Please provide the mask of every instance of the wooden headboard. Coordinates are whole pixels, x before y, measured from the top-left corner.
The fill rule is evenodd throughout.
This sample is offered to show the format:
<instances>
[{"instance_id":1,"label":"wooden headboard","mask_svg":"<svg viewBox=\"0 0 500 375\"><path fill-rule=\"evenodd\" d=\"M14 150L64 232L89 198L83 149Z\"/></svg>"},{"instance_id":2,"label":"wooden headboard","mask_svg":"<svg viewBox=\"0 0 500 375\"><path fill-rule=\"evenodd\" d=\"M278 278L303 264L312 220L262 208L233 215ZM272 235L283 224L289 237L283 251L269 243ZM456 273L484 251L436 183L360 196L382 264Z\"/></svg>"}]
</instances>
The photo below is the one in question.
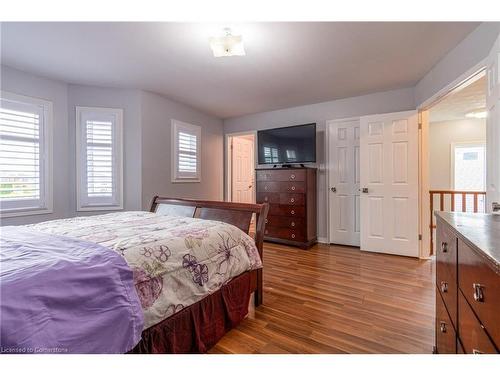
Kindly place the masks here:
<instances>
[{"instance_id":1,"label":"wooden headboard","mask_svg":"<svg viewBox=\"0 0 500 375\"><path fill-rule=\"evenodd\" d=\"M260 256L263 261L263 241L265 228L265 224L269 208L268 203L260 204L254 204L238 203L218 201L206 201L186 199L171 198L156 196L152 199L150 210L152 212L219 221L234 225L249 235L251 221L254 214L256 215L256 223L254 240ZM257 270L257 292L255 297L257 307L262 302L262 269Z\"/></svg>"}]
</instances>

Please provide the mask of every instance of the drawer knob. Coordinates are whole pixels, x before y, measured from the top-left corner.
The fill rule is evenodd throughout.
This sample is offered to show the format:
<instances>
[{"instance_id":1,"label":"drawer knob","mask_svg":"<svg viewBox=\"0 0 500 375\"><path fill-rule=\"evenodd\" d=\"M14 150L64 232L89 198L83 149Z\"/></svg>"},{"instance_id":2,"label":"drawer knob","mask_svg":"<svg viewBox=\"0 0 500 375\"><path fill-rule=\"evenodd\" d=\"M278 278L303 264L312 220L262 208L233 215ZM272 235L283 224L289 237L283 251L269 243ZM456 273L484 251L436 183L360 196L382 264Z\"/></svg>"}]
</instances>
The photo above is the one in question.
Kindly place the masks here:
<instances>
[{"instance_id":1,"label":"drawer knob","mask_svg":"<svg viewBox=\"0 0 500 375\"><path fill-rule=\"evenodd\" d=\"M293 180L293 178L294 180L296 176L293 174L289 177Z\"/></svg>"},{"instance_id":2,"label":"drawer knob","mask_svg":"<svg viewBox=\"0 0 500 375\"><path fill-rule=\"evenodd\" d=\"M441 292L443 293L447 293L448 291L448 283L443 281L441 281Z\"/></svg>"},{"instance_id":3,"label":"drawer knob","mask_svg":"<svg viewBox=\"0 0 500 375\"><path fill-rule=\"evenodd\" d=\"M294 198L291 198L290 201L292 203L294 203L295 199L294 201Z\"/></svg>"},{"instance_id":4,"label":"drawer knob","mask_svg":"<svg viewBox=\"0 0 500 375\"><path fill-rule=\"evenodd\" d=\"M444 322L440 322L440 330L442 333L446 333L447 331L446 323Z\"/></svg>"},{"instance_id":5,"label":"drawer knob","mask_svg":"<svg viewBox=\"0 0 500 375\"><path fill-rule=\"evenodd\" d=\"M473 349L472 352L472 354L483 354L485 353L477 349Z\"/></svg>"},{"instance_id":6,"label":"drawer knob","mask_svg":"<svg viewBox=\"0 0 500 375\"><path fill-rule=\"evenodd\" d=\"M266 195L264 199L267 203L268 200L268 197Z\"/></svg>"},{"instance_id":7,"label":"drawer knob","mask_svg":"<svg viewBox=\"0 0 500 375\"><path fill-rule=\"evenodd\" d=\"M266 225L268 223L268 219L266 217L265 221Z\"/></svg>"},{"instance_id":8,"label":"drawer knob","mask_svg":"<svg viewBox=\"0 0 500 375\"><path fill-rule=\"evenodd\" d=\"M295 186L292 186L291 189L293 192L295 190Z\"/></svg>"},{"instance_id":9,"label":"drawer knob","mask_svg":"<svg viewBox=\"0 0 500 375\"><path fill-rule=\"evenodd\" d=\"M294 215L295 213L295 211L293 210L291 210L291 215Z\"/></svg>"},{"instance_id":10,"label":"drawer knob","mask_svg":"<svg viewBox=\"0 0 500 375\"><path fill-rule=\"evenodd\" d=\"M295 238L295 234L291 234L291 238L295 239L293 238Z\"/></svg>"},{"instance_id":11,"label":"drawer knob","mask_svg":"<svg viewBox=\"0 0 500 375\"><path fill-rule=\"evenodd\" d=\"M477 283L473 283L474 294L473 295L475 301L480 302L484 302L484 298L483 285Z\"/></svg>"},{"instance_id":12,"label":"drawer knob","mask_svg":"<svg viewBox=\"0 0 500 375\"><path fill-rule=\"evenodd\" d=\"M292 221L291 224L292 227L295 227L295 222Z\"/></svg>"},{"instance_id":13,"label":"drawer knob","mask_svg":"<svg viewBox=\"0 0 500 375\"><path fill-rule=\"evenodd\" d=\"M441 245L441 249L443 253L447 253L448 251L448 246L447 242L442 242Z\"/></svg>"}]
</instances>

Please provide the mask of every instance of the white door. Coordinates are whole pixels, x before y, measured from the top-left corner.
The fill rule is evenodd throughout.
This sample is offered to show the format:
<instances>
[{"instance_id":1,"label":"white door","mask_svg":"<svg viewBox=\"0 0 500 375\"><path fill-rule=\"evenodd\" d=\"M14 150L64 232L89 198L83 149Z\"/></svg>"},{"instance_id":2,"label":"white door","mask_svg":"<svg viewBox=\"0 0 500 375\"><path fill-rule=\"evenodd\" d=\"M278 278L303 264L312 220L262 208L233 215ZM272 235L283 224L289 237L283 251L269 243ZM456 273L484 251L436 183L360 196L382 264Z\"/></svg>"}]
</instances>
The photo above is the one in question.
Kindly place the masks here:
<instances>
[{"instance_id":1,"label":"white door","mask_svg":"<svg viewBox=\"0 0 500 375\"><path fill-rule=\"evenodd\" d=\"M418 257L419 253L418 200L418 123L416 111L402 112L362 117L360 123L361 137L360 141L361 201L361 250Z\"/></svg>"},{"instance_id":2,"label":"white door","mask_svg":"<svg viewBox=\"0 0 500 375\"><path fill-rule=\"evenodd\" d=\"M491 212L492 202L500 202L500 35L489 54L487 68L487 101L486 99L488 113L487 122L487 133L486 137L487 141L486 151L487 157L487 188L486 207L488 212Z\"/></svg>"},{"instance_id":3,"label":"white door","mask_svg":"<svg viewBox=\"0 0 500 375\"><path fill-rule=\"evenodd\" d=\"M249 203L254 203L254 176L255 172L254 157L254 143L252 139L240 137L233 137L232 140L232 192L232 202Z\"/></svg>"},{"instance_id":4,"label":"white door","mask_svg":"<svg viewBox=\"0 0 500 375\"><path fill-rule=\"evenodd\" d=\"M329 192L330 196L329 203L330 243L354 246L360 246L360 211L359 190L360 174L359 170L360 162L360 151L359 142L360 134L359 119L332 121L328 123L329 158L328 162L330 167L329 180Z\"/></svg>"}]
</instances>

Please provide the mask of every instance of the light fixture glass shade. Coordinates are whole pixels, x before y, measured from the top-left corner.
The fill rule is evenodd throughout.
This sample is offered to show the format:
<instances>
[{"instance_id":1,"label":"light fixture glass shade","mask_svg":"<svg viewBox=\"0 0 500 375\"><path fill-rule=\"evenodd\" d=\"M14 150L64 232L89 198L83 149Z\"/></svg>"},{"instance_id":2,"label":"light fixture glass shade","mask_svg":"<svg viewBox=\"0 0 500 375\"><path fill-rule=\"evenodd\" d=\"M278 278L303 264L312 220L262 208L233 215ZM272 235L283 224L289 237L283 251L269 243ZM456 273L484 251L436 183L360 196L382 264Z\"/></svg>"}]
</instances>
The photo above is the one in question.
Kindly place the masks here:
<instances>
[{"instance_id":1,"label":"light fixture glass shade","mask_svg":"<svg viewBox=\"0 0 500 375\"><path fill-rule=\"evenodd\" d=\"M243 44L242 36L235 36L230 34L220 37L211 37L209 40L212 51L215 57L238 56L244 56L245 52Z\"/></svg>"}]
</instances>

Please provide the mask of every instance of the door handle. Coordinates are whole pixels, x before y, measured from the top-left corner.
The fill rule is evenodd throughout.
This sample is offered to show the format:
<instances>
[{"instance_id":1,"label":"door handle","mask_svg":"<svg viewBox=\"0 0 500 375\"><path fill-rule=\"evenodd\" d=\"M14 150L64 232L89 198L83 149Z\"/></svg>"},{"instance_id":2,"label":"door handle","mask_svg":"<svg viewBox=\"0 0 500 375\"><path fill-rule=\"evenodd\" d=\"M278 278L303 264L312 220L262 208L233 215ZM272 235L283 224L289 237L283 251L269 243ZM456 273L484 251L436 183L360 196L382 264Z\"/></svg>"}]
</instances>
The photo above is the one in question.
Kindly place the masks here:
<instances>
[{"instance_id":1,"label":"door handle","mask_svg":"<svg viewBox=\"0 0 500 375\"><path fill-rule=\"evenodd\" d=\"M337 190L336 187L331 187L331 191L334 193L336 193Z\"/></svg>"},{"instance_id":2,"label":"door handle","mask_svg":"<svg viewBox=\"0 0 500 375\"><path fill-rule=\"evenodd\" d=\"M368 194L367 193L369 192L368 188L362 188L362 193Z\"/></svg>"}]
</instances>

